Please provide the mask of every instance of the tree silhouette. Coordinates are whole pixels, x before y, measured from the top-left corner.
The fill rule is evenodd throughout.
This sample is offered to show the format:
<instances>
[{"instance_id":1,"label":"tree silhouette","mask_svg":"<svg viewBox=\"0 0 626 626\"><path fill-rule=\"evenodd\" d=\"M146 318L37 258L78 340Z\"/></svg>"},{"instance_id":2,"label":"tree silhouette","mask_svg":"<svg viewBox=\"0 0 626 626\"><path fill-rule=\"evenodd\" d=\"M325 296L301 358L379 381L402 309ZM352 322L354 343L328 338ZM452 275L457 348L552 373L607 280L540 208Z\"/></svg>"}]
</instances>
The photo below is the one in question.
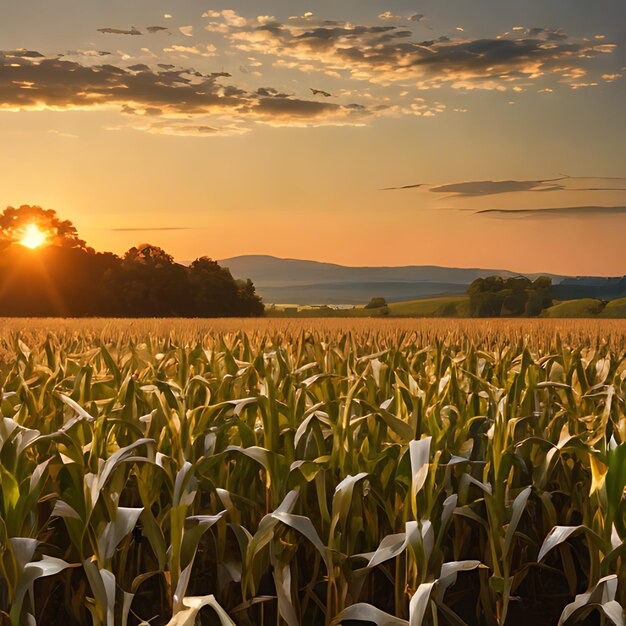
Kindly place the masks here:
<instances>
[{"instance_id":1,"label":"tree silhouette","mask_svg":"<svg viewBox=\"0 0 626 626\"><path fill-rule=\"evenodd\" d=\"M80 239L72 222L59 220L55 212L25 205L19 209L7 208L0 217L0 228L3 245L0 249L0 316L92 316L171 317L256 316L264 314L264 306L250 280L236 281L229 271L207 257L197 259L189 267L179 264L162 248L146 243L132 248L121 258L111 253L97 253ZM32 223L47 234L47 245L31 251L16 243L23 234L22 229Z\"/></svg>"},{"instance_id":2,"label":"tree silhouette","mask_svg":"<svg viewBox=\"0 0 626 626\"><path fill-rule=\"evenodd\" d=\"M44 209L39 206L23 205L17 208L7 207L0 215L0 242L3 248L19 240L23 234L26 227L32 224L36 224L42 232L46 233L49 244L62 247L77 248L86 248L86 242L79 238L76 228L70 220L61 220L57 215L56 211L49 209Z\"/></svg>"},{"instance_id":3,"label":"tree silhouette","mask_svg":"<svg viewBox=\"0 0 626 626\"><path fill-rule=\"evenodd\" d=\"M522 276L509 278L505 280L498 276L491 276L484 278L479 278L472 282L467 291L470 303L470 312L473 317L521 316L534 317L539 315L543 309L551 306L552 302L550 293L552 285L551 277L542 276L532 281Z\"/></svg>"}]
</instances>

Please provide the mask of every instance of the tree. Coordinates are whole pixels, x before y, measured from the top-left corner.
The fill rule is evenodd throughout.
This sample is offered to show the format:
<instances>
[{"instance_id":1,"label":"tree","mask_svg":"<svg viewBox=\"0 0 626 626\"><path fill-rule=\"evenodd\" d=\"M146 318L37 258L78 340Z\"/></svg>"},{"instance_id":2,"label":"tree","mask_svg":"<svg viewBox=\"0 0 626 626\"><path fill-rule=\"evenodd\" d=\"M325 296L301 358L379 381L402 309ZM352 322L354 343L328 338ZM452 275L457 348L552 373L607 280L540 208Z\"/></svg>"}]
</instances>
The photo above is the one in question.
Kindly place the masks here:
<instances>
[{"instance_id":1,"label":"tree","mask_svg":"<svg viewBox=\"0 0 626 626\"><path fill-rule=\"evenodd\" d=\"M154 268L159 268L168 267L174 264L174 260L172 256L159 247L147 243L143 243L135 247L130 248L124 255L124 260L135 262L150 266Z\"/></svg>"},{"instance_id":2,"label":"tree","mask_svg":"<svg viewBox=\"0 0 626 626\"><path fill-rule=\"evenodd\" d=\"M189 267L176 263L171 255L158 246L145 243L131 248L122 258L111 253L97 253L81 240L72 222L60 220L54 211L25 205L17 209L9 207L0 216L0 316L113 316L146 317L256 316L264 314L264 306L251 280L235 280L228 270L208 258L198 259ZM34 250L14 243L24 236L23 229L32 224L46 234L46 244Z\"/></svg>"},{"instance_id":3,"label":"tree","mask_svg":"<svg viewBox=\"0 0 626 626\"><path fill-rule=\"evenodd\" d=\"M470 299L470 309L472 317L499 317L501 314L504 301L504 296L500 293L489 291L474 294Z\"/></svg>"},{"instance_id":4,"label":"tree","mask_svg":"<svg viewBox=\"0 0 626 626\"><path fill-rule=\"evenodd\" d=\"M194 314L188 271L184 266L175 263L172 256L159 247L149 244L142 244L128 250L119 264L106 278L106 285L109 292L113 294L119 308L119 314L134 317L138 316L157 317L189 316Z\"/></svg>"},{"instance_id":5,"label":"tree","mask_svg":"<svg viewBox=\"0 0 626 626\"><path fill-rule=\"evenodd\" d=\"M240 296L242 307L241 315L245 317L250 316L261 316L264 312L264 307L261 297L256 293L256 289L251 279L240 280L242 279L236 281L239 287Z\"/></svg>"},{"instance_id":6,"label":"tree","mask_svg":"<svg viewBox=\"0 0 626 626\"><path fill-rule=\"evenodd\" d=\"M251 280L235 280L229 270L220 266L217 262L208 257L202 257L195 260L189 267L190 282L196 314L200 316L230 316L234 315L245 317L262 315L264 311L264 305L259 297Z\"/></svg>"},{"instance_id":7,"label":"tree","mask_svg":"<svg viewBox=\"0 0 626 626\"><path fill-rule=\"evenodd\" d=\"M383 297L373 297L365 306L366 309L374 309L386 307L387 305L386 299Z\"/></svg>"},{"instance_id":8,"label":"tree","mask_svg":"<svg viewBox=\"0 0 626 626\"><path fill-rule=\"evenodd\" d=\"M38 206L23 205L17 208L7 207L0 215L0 247L5 248L15 242L20 240L28 226L33 224L46 234L48 244L62 247L86 249L86 242L79 238L77 230L70 220L61 220L57 215L56 211Z\"/></svg>"},{"instance_id":9,"label":"tree","mask_svg":"<svg viewBox=\"0 0 626 626\"><path fill-rule=\"evenodd\" d=\"M503 303L503 312L505 315L516 316L520 316L524 314L527 302L529 297L527 289L506 289L501 292L504 298Z\"/></svg>"},{"instance_id":10,"label":"tree","mask_svg":"<svg viewBox=\"0 0 626 626\"><path fill-rule=\"evenodd\" d=\"M550 294L552 282L549 277L542 276L533 281L523 276L512 277L505 280L498 276L490 276L485 278L479 278L472 282L467 291L470 303L470 313L472 317L527 316L537 316L545 308L551 305L552 301Z\"/></svg>"},{"instance_id":11,"label":"tree","mask_svg":"<svg viewBox=\"0 0 626 626\"><path fill-rule=\"evenodd\" d=\"M552 304L551 290L552 286L552 281L550 277L542 276L533 281L528 300L525 309L525 314L529 317L537 317L546 308L550 307Z\"/></svg>"},{"instance_id":12,"label":"tree","mask_svg":"<svg viewBox=\"0 0 626 626\"><path fill-rule=\"evenodd\" d=\"M470 300L470 315L473 317L499 317L501 313L504 300L504 296L500 294L504 287L504 282L502 278L498 276L491 276L484 278L479 278L473 281L468 288L467 292Z\"/></svg>"}]
</instances>

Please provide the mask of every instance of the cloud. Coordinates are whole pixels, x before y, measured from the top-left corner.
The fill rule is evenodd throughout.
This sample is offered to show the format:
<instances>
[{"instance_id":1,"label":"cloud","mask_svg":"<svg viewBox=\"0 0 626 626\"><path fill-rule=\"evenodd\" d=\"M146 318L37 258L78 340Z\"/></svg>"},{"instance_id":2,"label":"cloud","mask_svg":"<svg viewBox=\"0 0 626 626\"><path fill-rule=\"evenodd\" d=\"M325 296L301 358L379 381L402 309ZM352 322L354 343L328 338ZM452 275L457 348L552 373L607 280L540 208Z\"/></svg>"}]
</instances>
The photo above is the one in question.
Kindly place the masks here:
<instances>
[{"instance_id":1,"label":"cloud","mask_svg":"<svg viewBox=\"0 0 626 626\"><path fill-rule=\"evenodd\" d=\"M382 189L383 191L400 190L412 189L419 188L424 186L424 185L420 183L418 184L413 184L395 187L387 187Z\"/></svg>"},{"instance_id":2,"label":"cloud","mask_svg":"<svg viewBox=\"0 0 626 626\"><path fill-rule=\"evenodd\" d=\"M378 18L382 20L401 20L403 16L393 14L393 12L388 10L378 15Z\"/></svg>"},{"instance_id":3,"label":"cloud","mask_svg":"<svg viewBox=\"0 0 626 626\"><path fill-rule=\"evenodd\" d=\"M10 51L0 50L0 58L9 56L18 59L24 58L25 59L42 59L46 57L42 54L37 51L20 48Z\"/></svg>"},{"instance_id":4,"label":"cloud","mask_svg":"<svg viewBox=\"0 0 626 626\"><path fill-rule=\"evenodd\" d=\"M564 180L568 177L560 177L555 179L535 180L528 180L522 181L516 180L494 181L473 181L449 184L431 187L430 191L436 193L449 193L458 196L482 196L506 193L533 191L555 191L564 189L563 185L558 182Z\"/></svg>"},{"instance_id":5,"label":"cloud","mask_svg":"<svg viewBox=\"0 0 626 626\"><path fill-rule=\"evenodd\" d=\"M291 121L297 125L356 124L373 112L363 105L326 103L292 97L272 88L252 91L233 85L224 85L221 80L231 77L226 71L204 74L191 68L177 68L167 63L153 68L142 62L126 67L110 64L84 65L77 61L26 54L22 51L5 52L0 55L0 108L15 110L57 110L117 107L138 117L168 116L173 117L201 118L211 115L229 116L230 121L287 124ZM203 123L184 128L178 125L165 127L150 126L151 132L173 132L187 135L192 128L194 134L213 134L213 125Z\"/></svg>"},{"instance_id":6,"label":"cloud","mask_svg":"<svg viewBox=\"0 0 626 626\"><path fill-rule=\"evenodd\" d=\"M385 190L398 190L425 187L432 193L445 193L455 197L464 198L495 195L509 193L573 191L575 192L626 191L626 178L588 177L580 177L562 176L557 178L532 180L510 180L494 181L490 180L461 182L441 185L429 185L419 184L385 188Z\"/></svg>"},{"instance_id":7,"label":"cloud","mask_svg":"<svg viewBox=\"0 0 626 626\"><path fill-rule=\"evenodd\" d=\"M345 73L349 78L384 84L400 83L425 89L438 88L448 84L451 88L501 90L528 87L547 77L576 87L588 72L587 65L592 57L612 52L616 46L591 39L571 37L559 30L539 28L517 30L503 35L473 39L461 34L455 39L443 36L429 40L415 40L413 32L394 25L365 25L317 19L310 16L303 18L295 17L284 24L276 21L262 23L241 16L232 11L209 11L204 15L213 19L205 27L210 31L224 34L235 47L245 52L268 54L280 57L282 62L305 66L308 71ZM417 13L414 22L424 18Z\"/></svg>"},{"instance_id":8,"label":"cloud","mask_svg":"<svg viewBox=\"0 0 626 626\"><path fill-rule=\"evenodd\" d=\"M97 31L103 34L128 35L137 36L142 35L142 32L133 26L131 29L123 29L107 27L97 29Z\"/></svg>"},{"instance_id":9,"label":"cloud","mask_svg":"<svg viewBox=\"0 0 626 626\"><path fill-rule=\"evenodd\" d=\"M0 56L0 107L14 109L45 109L91 108L116 105L130 105L138 108L157 107L166 112L173 113L204 114L218 110L236 109L251 106L250 97L244 92L233 93L231 89L220 84L217 75L211 74L206 75L191 69L152 69L144 64L136 64L129 67L122 67L110 64L86 66L78 62L53 58L46 58L33 60L5 53Z\"/></svg>"},{"instance_id":10,"label":"cloud","mask_svg":"<svg viewBox=\"0 0 626 626\"><path fill-rule=\"evenodd\" d=\"M312 88L310 88L310 90L314 96L322 96L328 98L333 96L331 93L323 90Z\"/></svg>"},{"instance_id":11,"label":"cloud","mask_svg":"<svg viewBox=\"0 0 626 626\"><path fill-rule=\"evenodd\" d=\"M224 22L226 26L235 27L246 27L249 21L240 16L233 10L229 9L226 9L221 11L209 10L204 13L201 17L216 18L221 18Z\"/></svg>"},{"instance_id":12,"label":"cloud","mask_svg":"<svg viewBox=\"0 0 626 626\"><path fill-rule=\"evenodd\" d=\"M617 215L626 215L626 206L574 206L570 207L547 208L533 209L485 209L475 212L476 215L484 215L505 218L532 219L547 218L612 216Z\"/></svg>"},{"instance_id":13,"label":"cloud","mask_svg":"<svg viewBox=\"0 0 626 626\"><path fill-rule=\"evenodd\" d=\"M179 27L179 31L185 36L189 37L193 37L193 27L194 26L191 25L187 26L183 26Z\"/></svg>"},{"instance_id":14,"label":"cloud","mask_svg":"<svg viewBox=\"0 0 626 626\"><path fill-rule=\"evenodd\" d=\"M260 98L254 110L255 115L259 120L274 126L303 126L344 125L348 124L357 125L362 124L371 114L366 107L357 104L345 105L286 97L282 94Z\"/></svg>"},{"instance_id":15,"label":"cloud","mask_svg":"<svg viewBox=\"0 0 626 626\"><path fill-rule=\"evenodd\" d=\"M171 35L169 28L161 26L149 26L145 29L150 33L153 34L161 32L166 32Z\"/></svg>"},{"instance_id":16,"label":"cloud","mask_svg":"<svg viewBox=\"0 0 626 626\"><path fill-rule=\"evenodd\" d=\"M211 44L204 44L206 45L189 46L177 45L173 45L162 50L167 53L177 53L185 58L189 55L205 57L217 56L217 50L215 46Z\"/></svg>"},{"instance_id":17,"label":"cloud","mask_svg":"<svg viewBox=\"0 0 626 626\"><path fill-rule=\"evenodd\" d=\"M95 50L77 50L69 50L63 55L58 56L74 56L97 57L109 56L113 53L107 51ZM40 58L44 58L42 54Z\"/></svg>"},{"instance_id":18,"label":"cloud","mask_svg":"<svg viewBox=\"0 0 626 626\"><path fill-rule=\"evenodd\" d=\"M106 230L117 232L139 232L162 231L178 231L193 230L193 227L135 227L131 228L125 227L118 228L110 228Z\"/></svg>"},{"instance_id":19,"label":"cloud","mask_svg":"<svg viewBox=\"0 0 626 626\"><path fill-rule=\"evenodd\" d=\"M65 138L74 139L78 138L78 135L71 133L54 129L51 129L47 131L47 132L54 135Z\"/></svg>"},{"instance_id":20,"label":"cloud","mask_svg":"<svg viewBox=\"0 0 626 626\"><path fill-rule=\"evenodd\" d=\"M144 122L143 117L140 122L135 123L132 128L155 135L160 135L178 137L194 137L198 138L217 137L223 137L241 135L251 131L247 127L233 123L219 126L201 123L197 123L186 121L172 121L168 120L153 122Z\"/></svg>"}]
</instances>

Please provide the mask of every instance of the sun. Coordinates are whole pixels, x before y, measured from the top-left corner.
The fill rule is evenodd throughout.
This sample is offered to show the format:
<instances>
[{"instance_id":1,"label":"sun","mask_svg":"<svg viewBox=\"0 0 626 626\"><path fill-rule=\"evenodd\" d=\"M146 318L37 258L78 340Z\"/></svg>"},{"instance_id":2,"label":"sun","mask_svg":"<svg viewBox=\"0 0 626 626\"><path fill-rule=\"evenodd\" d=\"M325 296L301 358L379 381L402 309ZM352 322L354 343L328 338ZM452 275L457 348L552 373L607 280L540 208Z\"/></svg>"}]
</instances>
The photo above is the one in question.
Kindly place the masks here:
<instances>
[{"instance_id":1,"label":"sun","mask_svg":"<svg viewBox=\"0 0 626 626\"><path fill-rule=\"evenodd\" d=\"M36 224L28 224L23 231L23 235L19 242L22 245L30 249L35 249L41 246L46 242L47 236Z\"/></svg>"}]
</instances>

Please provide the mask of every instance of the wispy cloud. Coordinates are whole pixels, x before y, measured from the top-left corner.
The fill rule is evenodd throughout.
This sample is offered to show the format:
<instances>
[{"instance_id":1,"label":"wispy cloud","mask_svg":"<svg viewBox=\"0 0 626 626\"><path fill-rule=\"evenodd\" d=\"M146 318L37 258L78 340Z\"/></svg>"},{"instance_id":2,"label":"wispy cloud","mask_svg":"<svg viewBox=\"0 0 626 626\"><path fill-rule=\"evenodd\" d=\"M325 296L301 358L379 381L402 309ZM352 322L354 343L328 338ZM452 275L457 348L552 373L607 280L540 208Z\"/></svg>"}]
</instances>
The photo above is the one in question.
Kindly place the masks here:
<instances>
[{"instance_id":1,"label":"wispy cloud","mask_svg":"<svg viewBox=\"0 0 626 626\"><path fill-rule=\"evenodd\" d=\"M108 27L100 28L96 30L103 34L139 36L143 34L140 30L133 26L129 29Z\"/></svg>"},{"instance_id":2,"label":"wispy cloud","mask_svg":"<svg viewBox=\"0 0 626 626\"><path fill-rule=\"evenodd\" d=\"M155 135L162 135L178 137L194 137L198 138L217 137L224 137L240 135L250 132L250 128L236 123L217 125L203 124L185 120L181 121L173 120L152 121L140 119L133 124L132 128ZM124 130L128 127L123 126L114 128L114 130Z\"/></svg>"},{"instance_id":3,"label":"wispy cloud","mask_svg":"<svg viewBox=\"0 0 626 626\"><path fill-rule=\"evenodd\" d=\"M150 26L146 27L147 32L153 34L159 33L161 32L169 34L171 34L169 28L156 25L158 26Z\"/></svg>"},{"instance_id":4,"label":"wispy cloud","mask_svg":"<svg viewBox=\"0 0 626 626\"><path fill-rule=\"evenodd\" d=\"M626 191L626 178L578 177L563 176L558 178L538 180L475 181L450 184L432 187L429 191L437 193L449 193L460 197L487 196L507 193L534 192L579 191L583 192L592 191ZM585 186L585 182L591 183Z\"/></svg>"},{"instance_id":5,"label":"wispy cloud","mask_svg":"<svg viewBox=\"0 0 626 626\"><path fill-rule=\"evenodd\" d=\"M417 184L413 184L401 186L383 188L382 191L404 190L420 188L424 187L424 183L419 183Z\"/></svg>"},{"instance_id":6,"label":"wispy cloud","mask_svg":"<svg viewBox=\"0 0 626 626\"><path fill-rule=\"evenodd\" d=\"M577 192L626 191L626 178L612 177L580 177L562 176L557 178L530 180L497 180L469 181L439 185L416 184L384 188L383 190L405 190L419 188L423 188L433 193L448 194L453 197L464 198L505 194L532 192L556 192L560 191Z\"/></svg>"},{"instance_id":7,"label":"wispy cloud","mask_svg":"<svg viewBox=\"0 0 626 626\"><path fill-rule=\"evenodd\" d=\"M564 189L563 185L558 183L568 177L560 177L555 179L533 180L474 181L448 184L430 187L430 191L434 193L447 193L459 196L484 196L501 194L505 193L526 192L531 191L540 192L555 191Z\"/></svg>"},{"instance_id":8,"label":"wispy cloud","mask_svg":"<svg viewBox=\"0 0 626 626\"><path fill-rule=\"evenodd\" d=\"M139 232L162 231L179 231L194 230L194 227L120 227L118 228L108 228L107 230L115 232Z\"/></svg>"},{"instance_id":9,"label":"wispy cloud","mask_svg":"<svg viewBox=\"0 0 626 626\"><path fill-rule=\"evenodd\" d=\"M570 207L547 208L525 209L485 209L475 212L476 215L484 215L505 218L532 219L559 218L588 217L626 215L626 206L572 206Z\"/></svg>"}]
</instances>

